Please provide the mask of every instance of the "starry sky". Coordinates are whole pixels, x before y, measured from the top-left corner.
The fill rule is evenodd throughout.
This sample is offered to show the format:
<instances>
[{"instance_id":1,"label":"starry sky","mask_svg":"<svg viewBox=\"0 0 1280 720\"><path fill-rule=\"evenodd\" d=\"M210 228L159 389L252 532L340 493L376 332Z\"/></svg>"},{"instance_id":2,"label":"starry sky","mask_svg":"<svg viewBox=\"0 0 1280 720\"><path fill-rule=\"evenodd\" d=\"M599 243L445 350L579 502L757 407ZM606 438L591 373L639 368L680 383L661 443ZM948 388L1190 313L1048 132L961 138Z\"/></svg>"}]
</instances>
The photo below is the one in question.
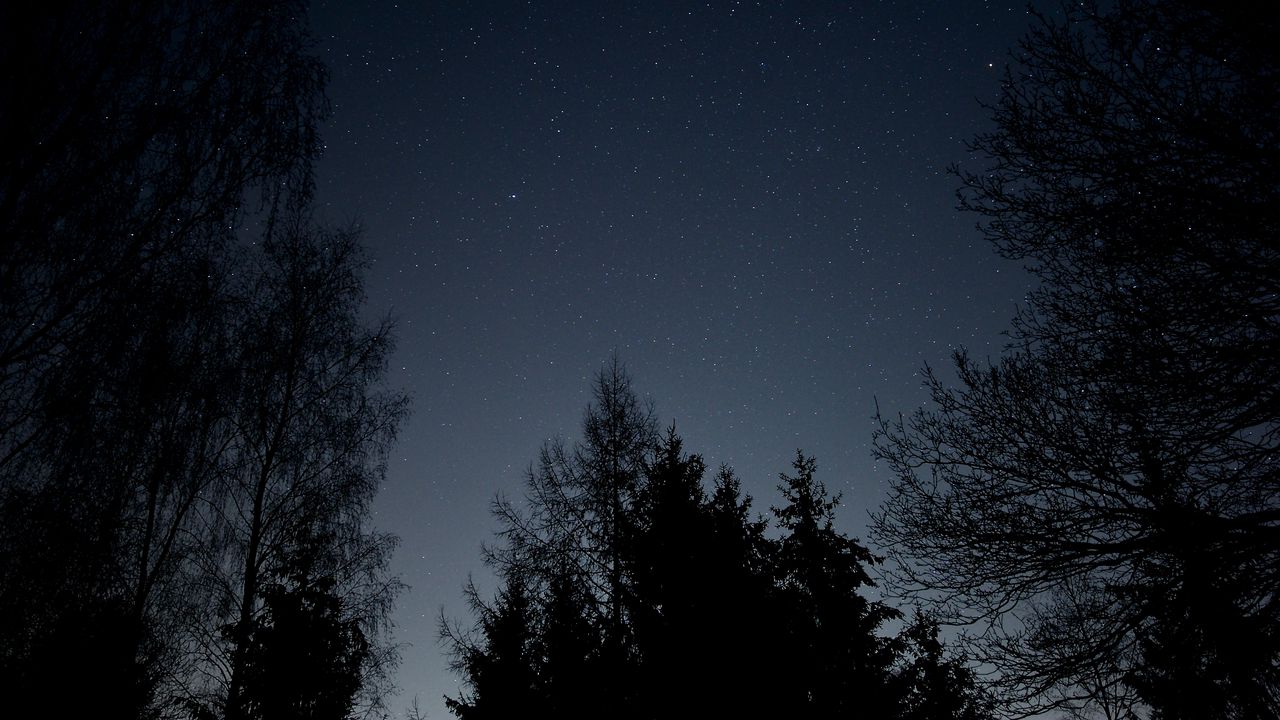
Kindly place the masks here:
<instances>
[{"instance_id":1,"label":"starry sky","mask_svg":"<svg viewBox=\"0 0 1280 720\"><path fill-rule=\"evenodd\" d=\"M320 214L329 222L362 224L373 265L367 275L370 317L392 311L400 340L389 381L415 399L375 507L375 525L402 538L392 569L410 586L396 609L396 639L405 646L391 710L398 715L416 697L429 718L448 718L440 695L458 691L436 639L439 614L467 619L461 588L471 573L481 588L493 587L480 561L480 547L498 527L487 511L495 493L519 494L525 470L548 437L576 437L594 373L616 352L665 425L674 422L689 450L734 467L762 511L775 501L776 474L788 469L797 447L818 458L820 480L844 494L843 529L859 538L889 479L869 453L875 407L905 413L927 401L918 372L924 363L946 368L953 348L963 346L979 357L999 354L1008 322L1032 281L1016 264L997 258L975 229L976 218L956 213L952 164L980 168L963 143L986 126L1009 52L1031 21L1022 2L408 2L329 0L311 8L317 51L330 68L333 113L318 174Z\"/></svg>"}]
</instances>

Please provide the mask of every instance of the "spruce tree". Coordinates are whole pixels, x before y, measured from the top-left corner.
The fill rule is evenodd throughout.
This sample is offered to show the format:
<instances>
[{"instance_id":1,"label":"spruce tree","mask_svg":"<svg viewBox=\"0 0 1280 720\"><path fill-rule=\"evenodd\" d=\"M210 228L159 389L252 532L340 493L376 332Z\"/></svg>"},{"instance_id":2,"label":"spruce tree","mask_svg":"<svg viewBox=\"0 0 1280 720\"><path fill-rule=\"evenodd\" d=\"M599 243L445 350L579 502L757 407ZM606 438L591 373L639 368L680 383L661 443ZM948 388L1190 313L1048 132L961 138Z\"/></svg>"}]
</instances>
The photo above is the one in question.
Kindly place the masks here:
<instances>
[{"instance_id":1,"label":"spruce tree","mask_svg":"<svg viewBox=\"0 0 1280 720\"><path fill-rule=\"evenodd\" d=\"M899 615L894 609L862 597L861 591L873 585L867 568L878 560L865 547L835 529L834 522L840 495L830 496L824 484L815 478L816 461L798 451L792 475L782 474L780 488L785 504L772 510L784 535L776 542L775 573L779 595L787 621L785 642L788 660L781 668L785 684L794 694L793 701L803 713L816 718L835 718L857 711L887 717L896 706L888 687L888 672L894 657L887 641L876 634L884 622Z\"/></svg>"},{"instance_id":2,"label":"spruce tree","mask_svg":"<svg viewBox=\"0 0 1280 720\"><path fill-rule=\"evenodd\" d=\"M541 664L537 655L537 600L527 578L515 571L507 575L493 604L484 603L472 583L467 586L468 604L478 617L479 637L471 637L445 624L441 627L453 653L451 668L464 679L467 690L455 698L446 697L446 705L455 716L464 720L484 720L488 718L509 718L521 713L539 717L546 708L538 682L538 673Z\"/></svg>"}]
</instances>

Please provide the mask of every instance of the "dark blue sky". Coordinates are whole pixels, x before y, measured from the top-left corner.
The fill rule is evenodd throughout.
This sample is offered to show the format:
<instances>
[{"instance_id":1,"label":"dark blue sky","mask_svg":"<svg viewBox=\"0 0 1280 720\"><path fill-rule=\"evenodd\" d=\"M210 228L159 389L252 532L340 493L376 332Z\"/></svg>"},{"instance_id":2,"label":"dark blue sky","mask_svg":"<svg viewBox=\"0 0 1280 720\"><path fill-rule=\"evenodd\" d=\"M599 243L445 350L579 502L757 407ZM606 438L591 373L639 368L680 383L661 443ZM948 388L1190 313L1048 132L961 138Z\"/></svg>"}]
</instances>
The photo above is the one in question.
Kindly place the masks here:
<instances>
[{"instance_id":1,"label":"dark blue sky","mask_svg":"<svg viewBox=\"0 0 1280 720\"><path fill-rule=\"evenodd\" d=\"M1006 58L1030 20L1021 3L872 3L320 2L312 15L319 52L331 68L334 111L319 172L320 200L327 220L361 222L374 264L368 277L371 314L392 310L399 319L400 345L391 379L416 400L377 503L377 525L403 538L393 567L412 588L399 602L397 639L405 643L396 713L416 695L430 717L446 717L440 697L457 687L435 640L438 611L466 620L461 588L471 571L486 585L479 550L496 527L487 509L496 492L519 493L525 469L547 437L576 437L592 374L616 351L665 424L674 421L691 451L733 466L764 511L798 446L818 458L820 478L845 495L845 530L861 537L867 512L880 501L884 479L868 449L876 398L884 411L909 411L925 401L918 372L923 363L946 367L951 349L964 344L979 356L999 353L1002 332L1030 281L1017 266L997 258L973 228L976 219L955 213L953 162L974 167L963 141L985 127Z\"/></svg>"}]
</instances>

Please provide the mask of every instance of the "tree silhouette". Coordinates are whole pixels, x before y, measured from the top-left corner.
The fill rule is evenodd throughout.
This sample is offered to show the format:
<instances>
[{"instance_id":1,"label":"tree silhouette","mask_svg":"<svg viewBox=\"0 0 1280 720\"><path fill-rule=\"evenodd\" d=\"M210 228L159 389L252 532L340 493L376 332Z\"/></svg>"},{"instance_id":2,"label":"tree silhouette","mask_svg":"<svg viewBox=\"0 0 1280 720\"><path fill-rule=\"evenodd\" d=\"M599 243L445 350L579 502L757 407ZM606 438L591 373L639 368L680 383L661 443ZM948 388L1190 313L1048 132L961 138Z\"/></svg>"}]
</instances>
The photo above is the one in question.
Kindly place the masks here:
<instances>
[{"instance_id":1,"label":"tree silhouette","mask_svg":"<svg viewBox=\"0 0 1280 720\"><path fill-rule=\"evenodd\" d=\"M615 658L607 655L607 638L599 627L601 615L595 598L583 591L584 585L574 565L564 564L550 578L545 592L543 625L537 646L542 662L539 684L545 696L550 716L579 720L604 714L626 713L628 698L611 694L622 679L607 675L627 671L618 666Z\"/></svg>"},{"instance_id":2,"label":"tree silhouette","mask_svg":"<svg viewBox=\"0 0 1280 720\"><path fill-rule=\"evenodd\" d=\"M652 412L636 395L623 365L615 358L596 377L593 403L583 415L582 440L569 448L561 438L548 443L527 475L527 512L500 497L494 509L505 527L500 534L507 544L488 553L490 562L500 569L524 567L545 582L568 571L588 588L590 605L600 613L594 620L605 637L599 662L618 668L601 676L604 683L622 683L629 675L621 670L631 662L633 651L627 614L626 543L631 534L632 518L629 511L633 506L656 443L657 434ZM626 696L629 691L617 686L609 692L618 699Z\"/></svg>"},{"instance_id":3,"label":"tree silhouette","mask_svg":"<svg viewBox=\"0 0 1280 720\"><path fill-rule=\"evenodd\" d=\"M1138 694L1158 717L1275 715L1280 661L1276 528L1280 499L1276 460L1277 316L1277 104L1280 66L1271 37L1278 25L1274 9L1247 15L1226 7L1130 1L1072 8L1062 22L1043 20L1021 46L1020 66L1010 74L995 113L996 129L974 143L991 166L963 177L962 205L986 218L983 229L1002 254L1027 261L1041 283L1014 324L1010 352L991 367L957 354L958 387L928 376L937 409L883 425L876 451L898 474L892 494L876 522L876 538L901 562L900 589L933 599L947 622L979 622L986 631L973 648L1001 671L1001 689L1014 712L1070 709ZM1254 638L1249 652L1237 657L1231 649L1244 635ZM1181 697L1212 704L1193 709Z\"/></svg>"},{"instance_id":4,"label":"tree silhouette","mask_svg":"<svg viewBox=\"0 0 1280 720\"><path fill-rule=\"evenodd\" d=\"M933 720L943 718L955 720L980 720L991 716L991 700L983 695L977 685L974 672L960 659L947 656L939 636L940 628L936 620L918 612L911 623L903 630L899 638L901 645L898 668L892 679L902 703L899 717L903 720Z\"/></svg>"},{"instance_id":5,"label":"tree silhouette","mask_svg":"<svg viewBox=\"0 0 1280 720\"><path fill-rule=\"evenodd\" d=\"M442 620L441 633L465 687L461 694L445 701L458 718L508 717L518 713L574 718L613 717L658 718L676 714L753 717L834 717L854 714L915 720L975 720L985 709L962 659L946 657L935 633L922 631L896 639L883 634L883 624L898 613L861 595L871 585L872 554L833 526L837 502L815 478L815 461L798 454L794 476L783 475L783 507L775 510L779 537L771 538L767 520L752 517L751 504L730 468L721 468L708 493L702 457L687 453L674 427L643 448L638 474L617 497L622 522L603 526L584 520L612 504L612 496L586 494L581 465L563 464L557 473L530 472L526 510L501 501L494 504L507 545L485 551L503 582L494 600L485 602L470 584L466 592L475 621L470 631ZM597 379L604 396L632 393L615 360ZM651 412L626 413L636 429L652 428ZM602 405L588 408L586 428L597 427ZM617 438L653 437L646 431L615 434ZM612 407L638 408L633 395ZM573 457L599 457L579 447ZM613 574L613 551L621 565ZM617 637L626 638L619 655ZM617 537L600 534L604 526Z\"/></svg>"},{"instance_id":6,"label":"tree silhouette","mask_svg":"<svg viewBox=\"0 0 1280 720\"><path fill-rule=\"evenodd\" d=\"M784 684L796 694L793 703L811 717L837 717L856 711L885 716L894 711L894 701L886 685L893 655L888 643L876 634L882 623L899 616L895 610L864 598L858 591L873 584L866 568L877 560L866 548L834 529L834 512L841 497L828 495L825 486L815 478L817 462L797 451L793 475L782 474L779 488L785 504L772 510L784 535L777 542L774 568L787 623L786 652L789 660L782 668Z\"/></svg>"},{"instance_id":7,"label":"tree silhouette","mask_svg":"<svg viewBox=\"0 0 1280 720\"><path fill-rule=\"evenodd\" d=\"M518 573L507 577L492 605L485 603L473 585L469 584L466 590L468 604L478 620L479 638L473 639L452 627L442 618L441 629L454 654L450 668L465 679L470 691L455 698L446 698L446 705L454 715L465 720L545 714L548 710L538 676L541 665L537 646L539 617L529 581Z\"/></svg>"},{"instance_id":8,"label":"tree silhouette","mask_svg":"<svg viewBox=\"0 0 1280 720\"><path fill-rule=\"evenodd\" d=\"M704 675L712 664L722 660L715 645L724 618L718 614L712 569L716 563L714 529L703 489L704 463L699 455L685 456L681 440L672 425L658 447L633 508L632 536L627 539L629 616L637 657L639 685L649 689L639 701L639 713L649 718L663 715L672 697L682 698L681 711L696 715L719 711L721 690L708 690Z\"/></svg>"},{"instance_id":9,"label":"tree silhouette","mask_svg":"<svg viewBox=\"0 0 1280 720\"><path fill-rule=\"evenodd\" d=\"M766 538L767 521L751 514L752 497L743 494L733 470L724 465L717 474L705 511L712 528L712 537L701 572L704 579L705 635L707 639L705 665L700 675L719 713L729 716L784 716L795 709L787 704L791 696L780 682L774 668L791 661L787 655L787 606L781 602L775 587L773 545Z\"/></svg>"},{"instance_id":10,"label":"tree silhouette","mask_svg":"<svg viewBox=\"0 0 1280 720\"><path fill-rule=\"evenodd\" d=\"M0 464L10 483L36 481L22 472L41 437L69 419L46 394L75 379L64 370L83 353L106 362L99 367L110 373L128 358L106 353L128 351L134 330L120 319L139 309L153 316L162 299L149 296L174 273L192 283L201 264L216 275L246 209L257 203L298 203L309 194L311 163L319 148L316 127L324 115L323 68L306 52L307 38L301 3L151 1L17 5L5 7L0 62L5 69L0 128L7 140L0 164L0 317L7 318L0 333ZM204 283L183 288L194 295ZM76 370L94 370L88 362Z\"/></svg>"},{"instance_id":11,"label":"tree silhouette","mask_svg":"<svg viewBox=\"0 0 1280 720\"><path fill-rule=\"evenodd\" d=\"M358 237L349 233L325 233L301 223L264 242L261 273L248 296L253 302L240 334L242 355L236 361L243 374L234 420L240 431L229 451L225 490L218 515L224 544L213 558L224 595L216 599L220 606L233 608L229 647L210 649L226 658L226 714L231 719L247 712L242 689L258 615L269 610L264 593L272 568L291 566L300 556L331 585L329 590L355 611L363 633L374 634L389 611L397 585L379 579L394 541L368 532L363 525L384 470L382 460L406 407L404 397L377 388L390 348L388 325L366 330L358 317L363 290L358 273L362 266ZM366 662L360 669L375 678L379 668ZM362 653L361 659L375 663L382 660L374 653Z\"/></svg>"},{"instance_id":12,"label":"tree silhouette","mask_svg":"<svg viewBox=\"0 0 1280 720\"><path fill-rule=\"evenodd\" d=\"M363 681L362 671L369 648L358 619L349 618L341 598L334 594L336 582L331 578L314 578L299 575L266 584L262 591L262 611L255 620L244 654L242 689L244 718L273 718L342 720L349 717Z\"/></svg>"},{"instance_id":13,"label":"tree silhouette","mask_svg":"<svg viewBox=\"0 0 1280 720\"><path fill-rule=\"evenodd\" d=\"M269 631L261 622L291 606L277 571L306 553L348 621L358 620L368 646L359 676L361 702L369 701L390 650L377 628L394 587L383 574L391 540L362 530L367 504L404 403L377 390L388 345L386 328L367 335L355 320L362 300L357 236L316 229L306 215L325 104L323 67L311 55L303 2L151 1L7 5L0 10L0 128L8 140L0 151L0 480L0 687L22 715L28 701L42 705L66 684L66 657L75 657L86 690L62 709L120 716L213 712L249 669L251 639ZM221 633L230 607L238 617L229 639ZM243 714L235 691L227 712ZM324 553L305 547L324 538Z\"/></svg>"}]
</instances>

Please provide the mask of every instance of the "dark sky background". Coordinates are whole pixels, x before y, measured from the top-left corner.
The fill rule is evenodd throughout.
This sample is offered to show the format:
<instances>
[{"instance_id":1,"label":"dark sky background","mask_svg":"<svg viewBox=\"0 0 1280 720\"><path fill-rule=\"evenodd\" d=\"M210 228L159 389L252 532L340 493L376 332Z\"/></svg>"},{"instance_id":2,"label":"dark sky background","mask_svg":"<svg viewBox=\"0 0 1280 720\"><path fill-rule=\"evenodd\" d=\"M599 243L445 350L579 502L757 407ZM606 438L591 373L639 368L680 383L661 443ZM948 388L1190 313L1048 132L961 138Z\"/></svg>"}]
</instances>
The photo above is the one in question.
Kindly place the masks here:
<instances>
[{"instance_id":1,"label":"dark sky background","mask_svg":"<svg viewBox=\"0 0 1280 720\"><path fill-rule=\"evenodd\" d=\"M402 537L393 568L411 588L398 602L396 639L406 645L392 709L398 714L415 696L431 718L447 717L440 695L458 690L436 640L439 612L468 621L461 589L470 572L488 589L479 549L497 527L487 510L496 492L520 493L525 469L550 436L576 437L593 375L616 351L665 424L674 421L689 450L734 467L762 511L775 501L774 487L799 447L818 458L820 479L844 495L844 529L859 537L888 480L869 455L875 400L886 412L909 411L927 401L918 376L923 363L945 368L955 346L993 357L1029 278L1017 265L995 257L968 217L955 212L953 162L976 167L963 142L989 123L979 100L994 101L1008 52L1030 22L1022 3L952 2L902 3L318 2L311 16L320 54L332 70L333 116L319 173L319 199L328 221L362 223L373 263L368 279L371 313L395 312L401 339L390 380L415 398L376 508L376 525Z\"/></svg>"}]
</instances>

